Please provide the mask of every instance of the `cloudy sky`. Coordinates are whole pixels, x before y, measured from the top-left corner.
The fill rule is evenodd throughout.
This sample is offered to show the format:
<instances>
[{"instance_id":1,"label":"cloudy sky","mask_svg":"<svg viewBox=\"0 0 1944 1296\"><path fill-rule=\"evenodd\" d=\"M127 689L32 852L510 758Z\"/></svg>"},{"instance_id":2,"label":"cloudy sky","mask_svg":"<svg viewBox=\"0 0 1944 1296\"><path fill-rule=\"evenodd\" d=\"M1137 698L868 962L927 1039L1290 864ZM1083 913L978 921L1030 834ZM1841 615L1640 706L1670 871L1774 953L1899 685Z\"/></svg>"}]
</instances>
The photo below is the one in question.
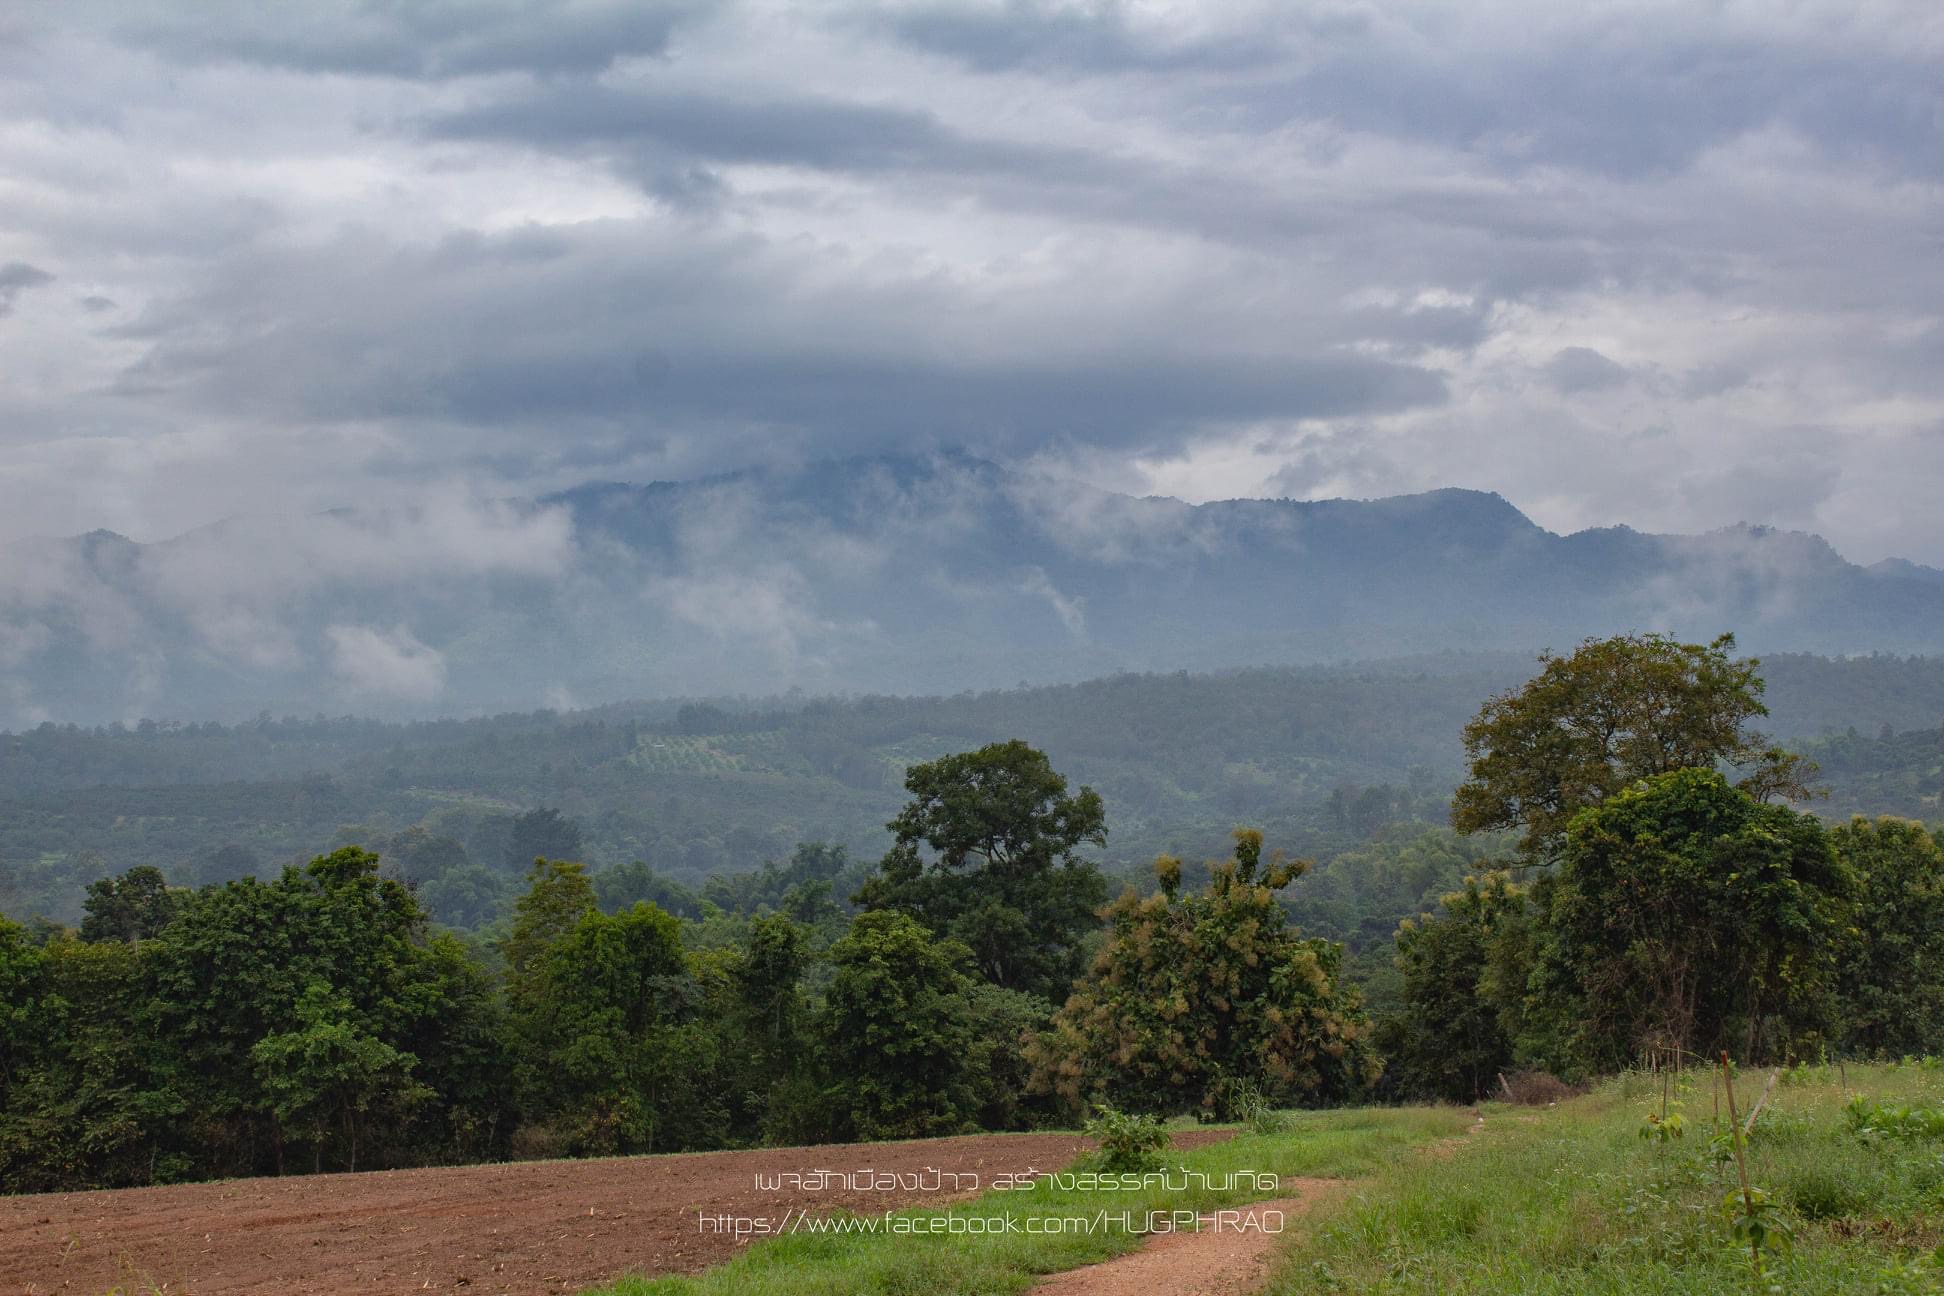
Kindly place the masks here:
<instances>
[{"instance_id":1,"label":"cloudy sky","mask_svg":"<svg viewBox=\"0 0 1944 1296\"><path fill-rule=\"evenodd\" d=\"M1944 9L1931 0L1255 4L495 2L240 4L25 2L0 13L0 539L106 527L154 540L230 514L310 511L439 493L523 494L587 480L683 477L764 462L948 445L1122 489L1187 497L1381 495L1452 484L1498 490L1546 526L1702 530L1747 519L1822 531L1852 558L1944 559L1934 505L1944 486Z\"/></svg>"}]
</instances>

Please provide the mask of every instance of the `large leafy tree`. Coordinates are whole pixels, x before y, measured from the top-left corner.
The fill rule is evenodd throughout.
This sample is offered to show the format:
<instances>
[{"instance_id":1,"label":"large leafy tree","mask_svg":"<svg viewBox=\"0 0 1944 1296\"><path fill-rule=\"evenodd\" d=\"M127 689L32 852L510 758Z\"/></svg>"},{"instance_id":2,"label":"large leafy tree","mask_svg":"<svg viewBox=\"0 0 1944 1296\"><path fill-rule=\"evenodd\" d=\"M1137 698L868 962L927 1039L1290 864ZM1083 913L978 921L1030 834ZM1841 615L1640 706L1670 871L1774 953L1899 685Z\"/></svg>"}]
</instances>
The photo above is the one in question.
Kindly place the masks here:
<instances>
[{"instance_id":1,"label":"large leafy tree","mask_svg":"<svg viewBox=\"0 0 1944 1296\"><path fill-rule=\"evenodd\" d=\"M1922 823L1887 817L1870 820L1859 816L1830 832L1837 854L1857 872L1862 887L1852 937L1842 966L1840 995L1846 1043L1871 1054L1925 1054L1944 1047L1944 851Z\"/></svg>"},{"instance_id":2,"label":"large leafy tree","mask_svg":"<svg viewBox=\"0 0 1944 1296\"><path fill-rule=\"evenodd\" d=\"M1532 861L1555 858L1573 817L1641 779L1685 768L1738 767L1741 788L1757 799L1806 796L1810 767L1748 726L1766 712L1757 660L1732 658L1733 635L1724 635L1707 645L1687 644L1659 635L1628 635L1587 641L1568 657L1542 656L1542 672L1520 688L1492 698L1462 732L1470 773L1453 798L1452 824L1463 832L1522 829L1521 851Z\"/></svg>"},{"instance_id":3,"label":"large leafy tree","mask_svg":"<svg viewBox=\"0 0 1944 1296\"><path fill-rule=\"evenodd\" d=\"M808 932L783 914L769 914L753 919L730 973L735 997L750 1051L747 1061L753 1072L771 1082L790 1070L803 1055L806 1025L806 1005L800 983L810 964Z\"/></svg>"},{"instance_id":4,"label":"large leafy tree","mask_svg":"<svg viewBox=\"0 0 1944 1296\"><path fill-rule=\"evenodd\" d=\"M118 877L98 879L88 885L80 934L85 941L119 940L130 943L158 935L173 917L178 896L168 889L162 871L151 866L137 866Z\"/></svg>"},{"instance_id":5,"label":"large leafy tree","mask_svg":"<svg viewBox=\"0 0 1944 1296\"><path fill-rule=\"evenodd\" d=\"M313 1148L313 1169L321 1171L324 1149L341 1133L346 1154L345 1169L356 1171L359 1146L374 1119L401 1122L410 1110L433 1094L413 1077L418 1058L383 1041L361 1022L348 1000L333 994L326 982L314 981L307 986L292 1030L266 1036L251 1048L250 1058L273 1113L283 1128L303 1131Z\"/></svg>"},{"instance_id":6,"label":"large leafy tree","mask_svg":"<svg viewBox=\"0 0 1944 1296\"><path fill-rule=\"evenodd\" d=\"M36 1042L40 1002L43 991L46 955L30 941L24 928L0 915L0 1110L7 1108L7 1091L15 1072L31 1058Z\"/></svg>"},{"instance_id":7,"label":"large leafy tree","mask_svg":"<svg viewBox=\"0 0 1944 1296\"><path fill-rule=\"evenodd\" d=\"M1681 769L1649 778L1577 816L1568 831L1550 917L1557 948L1584 994L1580 1041L1586 1061L1603 1070L1622 1065L1643 1045L1672 1046L1699 1052L1730 1046L1747 1056L1784 1051L1827 1024L1840 934L1847 928L1857 888L1855 870L1838 856L1819 820L1785 807L1760 803L1712 769Z\"/></svg>"},{"instance_id":8,"label":"large leafy tree","mask_svg":"<svg viewBox=\"0 0 1944 1296\"><path fill-rule=\"evenodd\" d=\"M190 894L158 945L154 972L158 1016L195 1102L191 1133L202 1165L232 1173L285 1166L287 1145L302 1143L314 1164L348 1164L373 1114L394 1118L383 1161L416 1160L442 1146L483 1146L447 1137L446 1122L404 1126L405 1106L382 1109L352 1097L353 1123L319 1123L304 1092L321 1093L316 1077L339 1063L347 1076L362 1066L395 1086L434 1085L439 1107L463 1109L466 1123L494 1127L499 1121L489 1076L506 1069L493 1040L495 1012L455 943L428 937L425 913L404 883L380 876L378 856L348 846L266 884L249 878ZM257 1047L270 1038L281 1042L262 1054Z\"/></svg>"},{"instance_id":9,"label":"large leafy tree","mask_svg":"<svg viewBox=\"0 0 1944 1296\"><path fill-rule=\"evenodd\" d=\"M912 798L889 826L896 842L855 898L867 908L898 910L971 950L976 969L993 984L1057 999L1063 995L1083 962L1082 940L1097 926L1096 911L1106 898L1106 886L1096 865L1077 854L1082 845L1103 845L1107 832L1102 798L1088 786L1073 792L1044 754L1018 739L912 766L904 783Z\"/></svg>"},{"instance_id":10,"label":"large leafy tree","mask_svg":"<svg viewBox=\"0 0 1944 1296\"><path fill-rule=\"evenodd\" d=\"M691 1110L699 1097L691 1081L710 1069L707 1032L692 1029L697 999L681 944L680 921L651 904L641 903L614 916L587 909L567 932L549 943L533 967L529 993L515 1004L516 1024L523 1043L522 1072L527 1114L552 1124L570 1152L603 1154L687 1146L695 1140L694 1126L708 1124Z\"/></svg>"},{"instance_id":11,"label":"large leafy tree","mask_svg":"<svg viewBox=\"0 0 1944 1296\"><path fill-rule=\"evenodd\" d=\"M908 915L879 909L857 915L848 934L829 950L834 972L817 1029L834 1081L827 1094L837 1137L872 1139L923 1136L957 1132L967 1124L974 1100L965 1076L971 1034L962 996L971 983L965 972L970 953L957 941L939 940Z\"/></svg>"},{"instance_id":12,"label":"large leafy tree","mask_svg":"<svg viewBox=\"0 0 1944 1296\"><path fill-rule=\"evenodd\" d=\"M596 891L582 863L540 858L534 860L527 874L528 888L515 903L511 931L501 943L501 952L506 961L509 996L517 1005L530 991L549 948L573 930L584 916L598 910Z\"/></svg>"},{"instance_id":13,"label":"large leafy tree","mask_svg":"<svg viewBox=\"0 0 1944 1296\"><path fill-rule=\"evenodd\" d=\"M1400 1093L1472 1101L1485 1095L1501 1071L1511 1064L1517 1031L1517 1008L1524 991L1522 951L1529 924L1526 894L1502 872L1467 877L1461 889L1443 896L1439 912L1403 921L1396 932L1396 964L1402 976L1403 1009L1379 1029L1387 1057L1386 1081Z\"/></svg>"},{"instance_id":14,"label":"large leafy tree","mask_svg":"<svg viewBox=\"0 0 1944 1296\"><path fill-rule=\"evenodd\" d=\"M1308 861L1263 860L1261 833L1238 829L1233 859L1210 863L1207 888L1182 894L1180 861L1165 856L1156 863L1161 890L1143 900L1130 889L1108 910L1109 931L1095 963L1033 1048L1035 1088L1056 1094L1071 1110L1102 1100L1136 1111L1229 1114L1238 1094L1253 1089L1277 1102L1341 1099L1375 1079L1378 1069L1358 995L1339 979L1341 948L1331 942L1308 940L1288 924L1275 894L1308 867Z\"/></svg>"},{"instance_id":15,"label":"large leafy tree","mask_svg":"<svg viewBox=\"0 0 1944 1296\"><path fill-rule=\"evenodd\" d=\"M188 1104L173 1053L157 1035L150 1006L157 946L116 941L85 943L62 934L37 951L24 952L1 934L0 979L11 980L10 1001L0 1006L0 1028L12 1031L16 1050L0 1047L0 1181L21 1192L55 1190L81 1185L126 1186L174 1178L184 1170L188 1152L179 1122Z\"/></svg>"}]
</instances>

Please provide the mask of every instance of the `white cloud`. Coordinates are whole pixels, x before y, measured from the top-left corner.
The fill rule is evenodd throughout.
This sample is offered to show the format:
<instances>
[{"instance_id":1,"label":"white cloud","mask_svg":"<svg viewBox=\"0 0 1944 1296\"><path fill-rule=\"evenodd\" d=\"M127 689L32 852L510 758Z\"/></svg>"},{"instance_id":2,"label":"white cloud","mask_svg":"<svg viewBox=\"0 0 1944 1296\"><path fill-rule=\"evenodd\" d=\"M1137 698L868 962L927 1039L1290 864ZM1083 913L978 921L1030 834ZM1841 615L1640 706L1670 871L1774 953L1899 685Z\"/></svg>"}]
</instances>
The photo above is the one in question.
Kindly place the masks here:
<instances>
[{"instance_id":1,"label":"white cloud","mask_svg":"<svg viewBox=\"0 0 1944 1296\"><path fill-rule=\"evenodd\" d=\"M331 670L355 699L368 702L374 699L422 703L436 700L445 689L445 660L439 652L422 643L403 625L385 629L356 625L331 625L324 631L331 648Z\"/></svg>"}]
</instances>

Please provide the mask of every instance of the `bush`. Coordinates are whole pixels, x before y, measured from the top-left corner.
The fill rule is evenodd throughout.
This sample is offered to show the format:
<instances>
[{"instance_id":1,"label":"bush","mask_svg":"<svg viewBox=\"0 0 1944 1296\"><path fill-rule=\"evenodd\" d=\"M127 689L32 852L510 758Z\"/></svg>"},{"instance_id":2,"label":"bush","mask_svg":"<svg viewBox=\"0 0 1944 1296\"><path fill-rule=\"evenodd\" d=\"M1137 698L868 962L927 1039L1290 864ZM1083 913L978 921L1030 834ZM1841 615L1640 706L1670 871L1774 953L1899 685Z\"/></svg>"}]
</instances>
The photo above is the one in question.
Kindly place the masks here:
<instances>
[{"instance_id":1,"label":"bush","mask_svg":"<svg viewBox=\"0 0 1944 1296\"><path fill-rule=\"evenodd\" d=\"M1926 1108L1873 1102L1858 1095L1844 1110L1850 1130L1866 1141L1874 1141L1886 1138L1915 1139L1944 1139L1944 1108Z\"/></svg>"},{"instance_id":2,"label":"bush","mask_svg":"<svg viewBox=\"0 0 1944 1296\"><path fill-rule=\"evenodd\" d=\"M508 1140L507 1157L514 1161L555 1160L570 1157L572 1153L568 1134L551 1122L527 1122L518 1126Z\"/></svg>"},{"instance_id":3,"label":"bush","mask_svg":"<svg viewBox=\"0 0 1944 1296\"><path fill-rule=\"evenodd\" d=\"M1135 1173L1159 1168L1160 1163L1159 1151L1169 1144L1169 1136L1159 1119L1153 1116L1130 1114L1102 1105L1084 1127L1085 1132L1100 1143L1103 1171L1117 1173Z\"/></svg>"},{"instance_id":4,"label":"bush","mask_svg":"<svg viewBox=\"0 0 1944 1296\"><path fill-rule=\"evenodd\" d=\"M1246 1126L1252 1133L1264 1136L1288 1132L1292 1123L1288 1114L1275 1108L1257 1086L1246 1079L1230 1084L1226 1104L1228 1116Z\"/></svg>"},{"instance_id":5,"label":"bush","mask_svg":"<svg viewBox=\"0 0 1944 1296\"><path fill-rule=\"evenodd\" d=\"M1854 1176L1842 1170L1810 1165L1799 1170L1786 1186L1787 1197L1795 1212L1806 1220L1821 1221L1857 1214L1868 1204L1870 1195Z\"/></svg>"},{"instance_id":6,"label":"bush","mask_svg":"<svg viewBox=\"0 0 1944 1296\"><path fill-rule=\"evenodd\" d=\"M1503 1078L1502 1094L1508 1101L1518 1105L1543 1106L1575 1096L1578 1091L1554 1075L1539 1070L1526 1070L1513 1073Z\"/></svg>"}]
</instances>

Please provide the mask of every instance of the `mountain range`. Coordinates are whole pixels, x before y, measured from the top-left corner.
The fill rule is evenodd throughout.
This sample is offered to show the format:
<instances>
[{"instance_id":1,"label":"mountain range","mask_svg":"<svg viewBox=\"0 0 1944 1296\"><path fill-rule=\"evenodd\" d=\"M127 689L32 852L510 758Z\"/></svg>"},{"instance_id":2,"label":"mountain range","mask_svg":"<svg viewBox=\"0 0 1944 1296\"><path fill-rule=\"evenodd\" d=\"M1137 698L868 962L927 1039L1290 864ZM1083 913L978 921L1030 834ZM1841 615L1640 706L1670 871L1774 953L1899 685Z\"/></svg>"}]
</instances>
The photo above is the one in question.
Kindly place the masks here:
<instances>
[{"instance_id":1,"label":"mountain range","mask_svg":"<svg viewBox=\"0 0 1944 1296\"><path fill-rule=\"evenodd\" d=\"M1619 526L1555 535L1494 493L1455 489L1364 501L1142 499L949 454L824 462L681 482L590 484L537 499L491 500L436 490L410 508L236 518L150 545L107 532L14 544L0 563L0 725L290 713L425 715L575 707L622 698L807 692L932 693L1088 678L1119 671L1314 663L1456 651L1563 649L1586 635L1645 629L1704 639L1732 629L1748 651L1929 653L1944 640L1944 572L1898 559L1859 567L1815 535L1743 524L1699 535L1654 535Z\"/></svg>"}]
</instances>

